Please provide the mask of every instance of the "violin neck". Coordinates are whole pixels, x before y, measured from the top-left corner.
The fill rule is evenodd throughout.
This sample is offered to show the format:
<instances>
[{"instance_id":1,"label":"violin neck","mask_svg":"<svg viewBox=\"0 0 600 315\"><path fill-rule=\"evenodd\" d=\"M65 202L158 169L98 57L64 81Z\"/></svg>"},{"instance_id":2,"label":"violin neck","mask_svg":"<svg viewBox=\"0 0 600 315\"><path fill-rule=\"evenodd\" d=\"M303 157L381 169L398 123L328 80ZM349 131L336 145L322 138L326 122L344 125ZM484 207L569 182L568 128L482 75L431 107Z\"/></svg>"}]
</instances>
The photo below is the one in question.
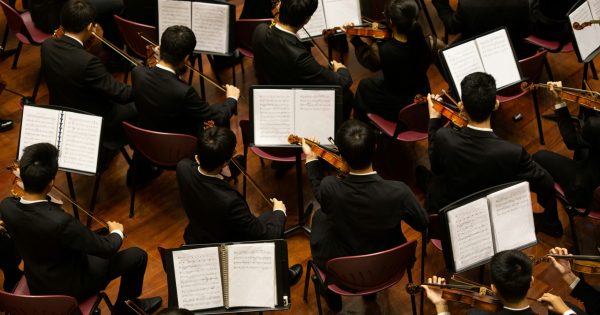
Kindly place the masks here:
<instances>
[{"instance_id":1,"label":"violin neck","mask_svg":"<svg viewBox=\"0 0 600 315\"><path fill-rule=\"evenodd\" d=\"M557 259L580 260L591 261L600 262L600 256L586 255L546 255L548 256Z\"/></svg>"}]
</instances>

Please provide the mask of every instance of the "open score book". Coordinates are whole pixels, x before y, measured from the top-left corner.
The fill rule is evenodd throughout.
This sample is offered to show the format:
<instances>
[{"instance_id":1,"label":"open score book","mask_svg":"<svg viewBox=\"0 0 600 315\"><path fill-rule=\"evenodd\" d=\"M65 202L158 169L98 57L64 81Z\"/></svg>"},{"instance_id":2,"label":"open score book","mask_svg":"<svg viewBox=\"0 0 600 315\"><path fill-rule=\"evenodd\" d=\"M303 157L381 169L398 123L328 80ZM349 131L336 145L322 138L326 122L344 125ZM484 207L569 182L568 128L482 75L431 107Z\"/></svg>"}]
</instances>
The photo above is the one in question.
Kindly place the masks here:
<instances>
[{"instance_id":1,"label":"open score book","mask_svg":"<svg viewBox=\"0 0 600 315\"><path fill-rule=\"evenodd\" d=\"M570 23L570 27L573 33L575 41L574 42L578 57L580 61L585 62L594 58L598 53L600 46L600 25L596 24L593 24L581 30L574 30L572 26L574 22L582 23L587 21L600 19L600 0L589 0L585 1L579 2L569 11L568 16Z\"/></svg>"},{"instance_id":2,"label":"open score book","mask_svg":"<svg viewBox=\"0 0 600 315\"><path fill-rule=\"evenodd\" d=\"M318 8L317 9L312 16L310 20L305 26L306 32L302 29L297 33L301 40L309 38L308 33L312 37L321 36L323 30L341 26L350 21L356 25L362 24L360 4L359 0L319 0Z\"/></svg>"},{"instance_id":3,"label":"open score book","mask_svg":"<svg viewBox=\"0 0 600 315\"><path fill-rule=\"evenodd\" d=\"M446 246L444 251L447 266L453 266L457 273L485 263L496 253L505 250L526 248L537 243L534 224L530 192L528 182L523 182L495 192L458 207L445 211L449 237L450 248L446 256Z\"/></svg>"}]
</instances>

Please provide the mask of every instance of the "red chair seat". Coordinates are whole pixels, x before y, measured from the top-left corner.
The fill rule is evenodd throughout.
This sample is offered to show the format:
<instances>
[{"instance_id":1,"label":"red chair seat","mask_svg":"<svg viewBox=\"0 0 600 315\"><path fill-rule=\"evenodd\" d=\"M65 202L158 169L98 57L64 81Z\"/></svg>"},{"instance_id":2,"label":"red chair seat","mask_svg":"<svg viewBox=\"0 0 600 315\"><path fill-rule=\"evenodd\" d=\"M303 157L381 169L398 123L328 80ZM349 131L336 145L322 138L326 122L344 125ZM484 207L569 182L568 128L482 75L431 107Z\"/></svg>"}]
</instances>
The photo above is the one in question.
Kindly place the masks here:
<instances>
[{"instance_id":1,"label":"red chair seat","mask_svg":"<svg viewBox=\"0 0 600 315\"><path fill-rule=\"evenodd\" d=\"M551 51L555 50L559 48L560 44L558 41L554 41L540 38L536 36L532 35L527 37L524 40L532 44L546 49ZM568 42L561 48L560 52L562 53L566 53L573 52L574 50L572 42Z\"/></svg>"},{"instance_id":2,"label":"red chair seat","mask_svg":"<svg viewBox=\"0 0 600 315\"><path fill-rule=\"evenodd\" d=\"M297 161L295 155L287 155L283 156L272 154L266 151L268 150L268 149L251 146L250 149L253 153L262 158L274 161L283 162L293 162ZM305 159L305 155L303 154L302 153L301 158L303 160Z\"/></svg>"},{"instance_id":3,"label":"red chair seat","mask_svg":"<svg viewBox=\"0 0 600 315\"><path fill-rule=\"evenodd\" d=\"M497 98L500 103L503 103L511 101L516 99L528 93L527 91L523 91L519 93L512 95L501 95L499 94L498 93Z\"/></svg>"},{"instance_id":4,"label":"red chair seat","mask_svg":"<svg viewBox=\"0 0 600 315\"><path fill-rule=\"evenodd\" d=\"M394 137L393 136L397 127L397 122L390 121L376 114L372 113L368 113L367 115L370 120L381 130L390 137ZM426 127L424 131L415 129L410 129L399 133L396 138L397 140L407 142L414 142L422 140L428 137L427 131ZM408 114L412 109L418 109L415 106L419 104L412 104L402 109L398 117L405 117L411 119L410 124L418 124L415 120L419 118L418 115ZM412 115L409 118L408 115ZM414 127L413 125L408 127ZM427 116L424 117L428 118Z\"/></svg>"},{"instance_id":5,"label":"red chair seat","mask_svg":"<svg viewBox=\"0 0 600 315\"><path fill-rule=\"evenodd\" d=\"M431 239L431 242L438 250L443 251L442 242L440 239Z\"/></svg>"},{"instance_id":6,"label":"red chair seat","mask_svg":"<svg viewBox=\"0 0 600 315\"><path fill-rule=\"evenodd\" d=\"M28 38L24 35L20 33L15 34L19 40L27 44L33 44L40 45L42 42L51 37L51 34L48 34L37 28L34 24L31 18L31 13L28 11L21 14L21 18L23 19L24 24L28 31L30 36L34 43L31 43Z\"/></svg>"}]
</instances>

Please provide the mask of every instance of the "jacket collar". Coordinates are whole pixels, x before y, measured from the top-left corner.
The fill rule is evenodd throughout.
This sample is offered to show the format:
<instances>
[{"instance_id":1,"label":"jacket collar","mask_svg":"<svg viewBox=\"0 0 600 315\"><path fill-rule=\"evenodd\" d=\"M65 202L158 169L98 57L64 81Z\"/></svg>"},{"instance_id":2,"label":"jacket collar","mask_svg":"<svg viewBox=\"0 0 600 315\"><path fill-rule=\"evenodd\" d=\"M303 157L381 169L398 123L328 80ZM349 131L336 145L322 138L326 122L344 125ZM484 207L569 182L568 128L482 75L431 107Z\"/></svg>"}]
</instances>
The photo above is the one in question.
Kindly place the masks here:
<instances>
[{"instance_id":1,"label":"jacket collar","mask_svg":"<svg viewBox=\"0 0 600 315\"><path fill-rule=\"evenodd\" d=\"M83 46L76 40L70 37L65 35L66 36L62 36L59 40L68 44L75 46L79 48L83 48Z\"/></svg>"},{"instance_id":2,"label":"jacket collar","mask_svg":"<svg viewBox=\"0 0 600 315\"><path fill-rule=\"evenodd\" d=\"M492 131L487 131L477 130L472 128L466 127L465 127L461 129L461 133L471 136L477 137L492 138L498 138L498 136Z\"/></svg>"}]
</instances>

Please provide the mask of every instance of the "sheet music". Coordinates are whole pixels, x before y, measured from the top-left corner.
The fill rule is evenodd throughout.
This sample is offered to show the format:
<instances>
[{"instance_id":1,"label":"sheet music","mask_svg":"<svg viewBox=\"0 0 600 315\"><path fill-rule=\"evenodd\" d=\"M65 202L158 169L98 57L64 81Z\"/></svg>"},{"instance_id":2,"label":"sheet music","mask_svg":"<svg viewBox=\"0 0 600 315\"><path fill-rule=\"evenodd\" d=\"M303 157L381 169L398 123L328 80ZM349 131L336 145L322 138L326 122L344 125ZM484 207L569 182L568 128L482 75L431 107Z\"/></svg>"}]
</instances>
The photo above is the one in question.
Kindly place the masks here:
<instances>
[{"instance_id":1,"label":"sheet music","mask_svg":"<svg viewBox=\"0 0 600 315\"><path fill-rule=\"evenodd\" d=\"M464 77L475 72L485 72L483 64L480 58L478 50L474 41L470 41L442 51L442 53L446 62L448 69L453 80L458 93L461 95L461 89L460 84Z\"/></svg>"},{"instance_id":2,"label":"sheet music","mask_svg":"<svg viewBox=\"0 0 600 315\"><path fill-rule=\"evenodd\" d=\"M229 53L229 25L230 27L229 12L230 6L226 4L218 4L198 2L192 2L192 30L196 36L197 44L194 50L225 54Z\"/></svg>"},{"instance_id":3,"label":"sheet music","mask_svg":"<svg viewBox=\"0 0 600 315\"><path fill-rule=\"evenodd\" d=\"M447 212L452 249L456 270L458 271L490 258L494 255L494 251L492 235L492 231L488 209L487 198L482 198Z\"/></svg>"},{"instance_id":4,"label":"sheet music","mask_svg":"<svg viewBox=\"0 0 600 315\"><path fill-rule=\"evenodd\" d=\"M178 304L179 307L191 310L195 310L206 309L224 306L222 286L220 270L220 257L218 247L208 247L185 250L172 251Z\"/></svg>"},{"instance_id":5,"label":"sheet music","mask_svg":"<svg viewBox=\"0 0 600 315\"><path fill-rule=\"evenodd\" d=\"M600 17L600 0L587 0L593 19L599 19Z\"/></svg>"},{"instance_id":6,"label":"sheet music","mask_svg":"<svg viewBox=\"0 0 600 315\"><path fill-rule=\"evenodd\" d=\"M58 146L58 139L61 111L52 109L38 107L36 106L24 106L23 111L22 123L20 137L18 159L20 159L23 153L23 150L28 146L39 143L48 143Z\"/></svg>"},{"instance_id":7,"label":"sheet music","mask_svg":"<svg viewBox=\"0 0 600 315\"><path fill-rule=\"evenodd\" d=\"M328 144L328 137L335 137L335 90L306 90L296 89L295 92L295 127L294 134L301 136L309 136L317 138L322 144Z\"/></svg>"},{"instance_id":8,"label":"sheet music","mask_svg":"<svg viewBox=\"0 0 600 315\"><path fill-rule=\"evenodd\" d=\"M517 249L529 244L533 244L537 241L535 231L530 191L528 182L524 182L491 194L487 196L493 229L495 248L496 252L512 249Z\"/></svg>"},{"instance_id":9,"label":"sheet music","mask_svg":"<svg viewBox=\"0 0 600 315\"><path fill-rule=\"evenodd\" d=\"M297 33L300 39L305 39L309 38L308 34L310 34L313 37L322 35L322 31L327 28L326 20L322 2L324 0L319 0L318 8L316 10L309 21L304 27L308 33L301 29Z\"/></svg>"},{"instance_id":10,"label":"sheet music","mask_svg":"<svg viewBox=\"0 0 600 315\"><path fill-rule=\"evenodd\" d=\"M253 244L239 244L227 246L228 255L229 303L228 307L236 307L240 306L249 307L274 307L276 304L276 296L277 292L276 288L275 263L275 247L274 243L255 243Z\"/></svg>"},{"instance_id":11,"label":"sheet music","mask_svg":"<svg viewBox=\"0 0 600 315\"><path fill-rule=\"evenodd\" d=\"M362 24L361 15L360 4L358 0L323 0L324 9L327 28L340 27L347 22L352 22L356 25Z\"/></svg>"},{"instance_id":12,"label":"sheet music","mask_svg":"<svg viewBox=\"0 0 600 315\"><path fill-rule=\"evenodd\" d=\"M502 29L481 37L475 40L485 71L486 72L494 77L496 81L496 87L498 88L513 84L521 80L520 74L518 68L513 52L508 35L505 29Z\"/></svg>"},{"instance_id":13,"label":"sheet music","mask_svg":"<svg viewBox=\"0 0 600 315\"><path fill-rule=\"evenodd\" d=\"M294 120L294 91L287 89L253 89L254 141L257 146L264 145L276 145L287 144L287 136L295 131Z\"/></svg>"},{"instance_id":14,"label":"sheet music","mask_svg":"<svg viewBox=\"0 0 600 315\"><path fill-rule=\"evenodd\" d=\"M96 173L97 164L102 126L102 117L83 114L65 111L63 117L63 123L61 144L59 150L59 164L61 168L72 169L92 173Z\"/></svg>"},{"instance_id":15,"label":"sheet music","mask_svg":"<svg viewBox=\"0 0 600 315\"><path fill-rule=\"evenodd\" d=\"M580 55L583 60L587 59L600 45L600 26L597 24L593 24L581 30L573 30L574 35ZM587 21L592 20L593 18L590 6L586 1L568 15L571 25L575 22L581 23ZM597 9L596 3L593 8Z\"/></svg>"},{"instance_id":16,"label":"sheet music","mask_svg":"<svg viewBox=\"0 0 600 315\"><path fill-rule=\"evenodd\" d=\"M169 27L175 25L182 25L191 28L191 2L187 1L165 0L158 0L158 18L159 22L158 24L159 36Z\"/></svg>"}]
</instances>

